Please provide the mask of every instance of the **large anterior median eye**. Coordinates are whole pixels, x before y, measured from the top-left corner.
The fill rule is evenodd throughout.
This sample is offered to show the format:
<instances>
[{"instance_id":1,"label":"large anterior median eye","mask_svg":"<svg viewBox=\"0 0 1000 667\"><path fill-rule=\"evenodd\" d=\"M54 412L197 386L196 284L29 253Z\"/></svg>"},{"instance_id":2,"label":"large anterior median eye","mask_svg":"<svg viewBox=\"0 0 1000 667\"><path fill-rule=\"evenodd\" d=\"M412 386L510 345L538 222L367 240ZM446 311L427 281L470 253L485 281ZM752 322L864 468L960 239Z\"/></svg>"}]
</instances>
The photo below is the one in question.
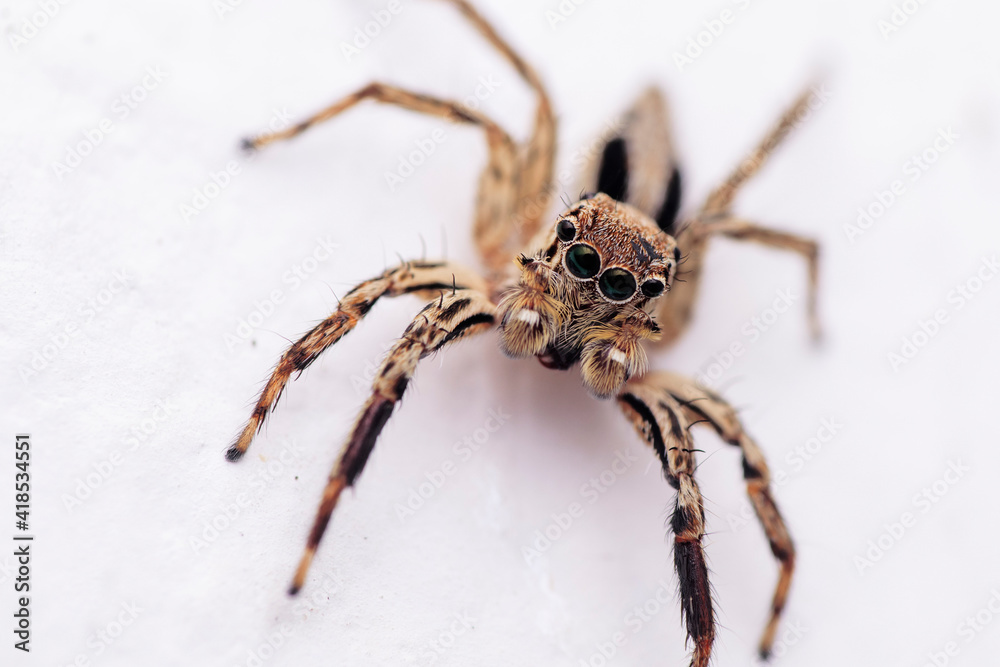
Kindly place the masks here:
<instances>
[{"instance_id":1,"label":"large anterior median eye","mask_svg":"<svg viewBox=\"0 0 1000 667\"><path fill-rule=\"evenodd\" d=\"M566 259L566 265L570 272L578 278L585 279L591 278L598 274L601 264L600 256L595 249L587 245L581 244L576 244L567 252Z\"/></svg>"},{"instance_id":2,"label":"large anterior median eye","mask_svg":"<svg viewBox=\"0 0 1000 667\"><path fill-rule=\"evenodd\" d=\"M599 281L599 286L604 295L614 301L623 301L628 299L636 292L636 281L633 275L629 271L619 268L611 268L604 272Z\"/></svg>"}]
</instances>

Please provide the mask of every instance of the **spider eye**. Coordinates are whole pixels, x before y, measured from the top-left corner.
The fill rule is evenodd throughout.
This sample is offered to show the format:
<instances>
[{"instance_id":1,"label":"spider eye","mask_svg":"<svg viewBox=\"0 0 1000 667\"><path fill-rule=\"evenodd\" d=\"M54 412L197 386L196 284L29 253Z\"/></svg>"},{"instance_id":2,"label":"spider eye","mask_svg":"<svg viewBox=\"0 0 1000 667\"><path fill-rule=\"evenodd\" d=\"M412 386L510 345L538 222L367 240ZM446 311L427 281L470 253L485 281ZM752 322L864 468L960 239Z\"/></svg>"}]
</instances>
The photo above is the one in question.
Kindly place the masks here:
<instances>
[{"instance_id":1,"label":"spider eye","mask_svg":"<svg viewBox=\"0 0 1000 667\"><path fill-rule=\"evenodd\" d=\"M570 249L566 256L566 265L570 272L578 278L585 279L592 278L599 272L601 263L600 257L595 249L587 245L581 244L577 244Z\"/></svg>"},{"instance_id":2,"label":"spider eye","mask_svg":"<svg viewBox=\"0 0 1000 667\"><path fill-rule=\"evenodd\" d=\"M558 238L563 242L571 242L576 236L576 227L570 220L564 219L557 224L556 231Z\"/></svg>"},{"instance_id":3,"label":"spider eye","mask_svg":"<svg viewBox=\"0 0 1000 667\"><path fill-rule=\"evenodd\" d=\"M610 299L616 301L623 301L628 299L636 292L636 281L633 275L629 271L619 268L611 268L604 272L599 281L599 286L604 295Z\"/></svg>"},{"instance_id":4,"label":"spider eye","mask_svg":"<svg viewBox=\"0 0 1000 667\"><path fill-rule=\"evenodd\" d=\"M664 283L656 279L644 282L641 288L643 294L650 298L654 298L658 296L664 291Z\"/></svg>"}]
</instances>

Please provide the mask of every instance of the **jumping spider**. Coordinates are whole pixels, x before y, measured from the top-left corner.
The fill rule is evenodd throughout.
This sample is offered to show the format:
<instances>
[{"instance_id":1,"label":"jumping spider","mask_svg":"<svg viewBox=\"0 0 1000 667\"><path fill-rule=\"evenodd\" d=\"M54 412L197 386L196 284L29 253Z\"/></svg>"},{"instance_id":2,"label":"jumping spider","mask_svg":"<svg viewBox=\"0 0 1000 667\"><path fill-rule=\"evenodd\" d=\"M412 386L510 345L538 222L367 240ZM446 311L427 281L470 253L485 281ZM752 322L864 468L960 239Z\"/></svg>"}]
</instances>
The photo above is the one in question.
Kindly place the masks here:
<instances>
[{"instance_id":1,"label":"jumping spider","mask_svg":"<svg viewBox=\"0 0 1000 667\"><path fill-rule=\"evenodd\" d=\"M733 197L785 137L805 110L809 95L801 96L747 159L711 194L693 217L678 225L681 181L670 139L665 102L656 88L646 91L623 119L617 134L606 142L584 177L587 194L547 224L544 217L554 187L555 121L549 98L536 72L516 54L481 15L464 0L449 0L532 88L537 99L533 131L526 144L518 144L493 119L454 102L375 82L289 129L246 141L251 150L291 137L368 99L483 129L490 156L480 178L473 233L486 274L449 262L406 262L358 285L343 297L337 310L285 351L264 388L246 426L226 454L234 462L244 454L278 400L292 373L305 370L320 354L347 334L381 297L414 294L428 303L393 346L376 374L372 390L330 476L290 591L293 595L303 586L308 569L342 491L357 481L381 431L404 392L420 360L458 340L498 329L501 350L513 359L534 356L548 368L566 370L579 363L584 384L596 398L614 398L639 435L651 445L662 464L666 480L677 492L671 523L682 610L688 636L693 640L692 666L707 666L716 630L702 542L705 526L702 498L696 481L691 426L705 424L742 451L743 473L752 502L781 570L759 651L768 656L786 599L794 566L794 547L769 489L769 473L762 452L743 429L733 408L715 393L683 377L665 372L646 373L643 340L663 345L675 340L688 325L709 238L719 235L799 252L808 262L810 295L808 313L814 335L818 330L815 307L818 247L813 241L755 225L731 213Z\"/></svg>"}]
</instances>

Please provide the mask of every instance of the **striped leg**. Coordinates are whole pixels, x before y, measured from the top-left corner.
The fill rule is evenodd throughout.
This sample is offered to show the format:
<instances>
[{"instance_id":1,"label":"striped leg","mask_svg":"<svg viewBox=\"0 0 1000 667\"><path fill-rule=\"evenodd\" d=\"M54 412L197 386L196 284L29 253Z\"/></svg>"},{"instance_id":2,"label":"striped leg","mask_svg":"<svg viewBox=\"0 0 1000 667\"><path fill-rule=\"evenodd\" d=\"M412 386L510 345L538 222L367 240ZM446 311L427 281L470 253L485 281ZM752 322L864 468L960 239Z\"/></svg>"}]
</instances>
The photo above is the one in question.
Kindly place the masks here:
<instances>
[{"instance_id":1,"label":"striped leg","mask_svg":"<svg viewBox=\"0 0 1000 667\"><path fill-rule=\"evenodd\" d=\"M297 136L316 124L331 119L362 101L368 99L456 122L472 124L484 129L489 151L488 163L481 174L476 205L476 217L473 231L475 241L487 265L497 274L507 267L511 253L506 249L510 236L509 224L513 217L517 198L518 174L517 144L500 126L484 115L455 102L413 92L395 86L375 82L340 100L309 118L285 130L248 139L243 144L250 149L257 149L277 141L289 139Z\"/></svg>"},{"instance_id":2,"label":"striped leg","mask_svg":"<svg viewBox=\"0 0 1000 667\"><path fill-rule=\"evenodd\" d=\"M293 372L301 373L325 350L338 341L360 321L380 297L414 293L426 299L434 298L439 291L460 288L471 288L484 291L487 285L479 275L463 267L447 263L408 262L387 271L378 277L361 283L341 299L338 310L316 326L288 349L282 356L260 395L248 422L225 455L231 462L240 459L247 450L253 438L262 427L269 412L273 410Z\"/></svg>"},{"instance_id":3,"label":"striped leg","mask_svg":"<svg viewBox=\"0 0 1000 667\"><path fill-rule=\"evenodd\" d=\"M710 234L718 234L735 239L752 241L774 248L792 251L801 255L807 261L808 275L808 289L807 316L812 337L817 340L822 335L818 316L817 305L819 266L819 246L816 241L793 234L763 227L735 217L728 216L723 219L706 224L703 228L704 232Z\"/></svg>"},{"instance_id":4,"label":"striped leg","mask_svg":"<svg viewBox=\"0 0 1000 667\"><path fill-rule=\"evenodd\" d=\"M747 435L730 405L715 393L682 376L662 371L645 377L643 381L662 390L667 396L681 405L690 422L710 424L725 442L741 448L743 456L743 469L748 494L769 541L772 553L780 561L780 574L772 602L770 616L759 644L759 653L765 658L769 655L789 590L795 562L795 548L769 488L770 475L764 456L757 444Z\"/></svg>"},{"instance_id":5,"label":"striped leg","mask_svg":"<svg viewBox=\"0 0 1000 667\"><path fill-rule=\"evenodd\" d=\"M473 290L457 290L445 294L428 304L408 327L401 338L393 347L382 364L373 382L373 390L358 418L336 465L330 475L303 555L295 575L289 594L295 594L301 589L318 545L325 531L341 493L347 487L353 485L363 469L379 434L402 396L420 360L459 338L484 332L493 326L495 307L481 292Z\"/></svg>"},{"instance_id":6,"label":"striped leg","mask_svg":"<svg viewBox=\"0 0 1000 667\"><path fill-rule=\"evenodd\" d=\"M800 94L793 104L789 107L771 130L758 145L738 166L721 185L711 192L702 207L699 217L704 218L727 211L740 188L759 171L767 159L795 127L798 122L805 114L814 95L813 89L807 89Z\"/></svg>"},{"instance_id":7,"label":"striped leg","mask_svg":"<svg viewBox=\"0 0 1000 667\"><path fill-rule=\"evenodd\" d=\"M656 317L663 330L663 335L658 344L665 346L676 340L688 325L692 316L709 239L715 234L723 234L735 238L745 238L800 252L808 257L810 264L810 325L814 338L820 334L815 302L818 251L815 242L792 235L756 227L761 233L755 235L750 229L737 229L730 213L730 208L736 195L749 179L759 171L767 159L797 125L809 106L814 94L811 89L803 92L760 143L708 197L695 217L681 226L675 235L682 254L677 280L673 286L669 298L661 300Z\"/></svg>"},{"instance_id":8,"label":"striped leg","mask_svg":"<svg viewBox=\"0 0 1000 667\"><path fill-rule=\"evenodd\" d=\"M671 524L674 535L674 561L679 583L682 613L688 636L694 643L691 667L706 667L709 662L714 635L714 615L702 541L705 530L702 496L694 479L695 463L687 416L682 406L672 397L644 378L628 382L618 398L621 407L637 431L654 449L661 461L667 481L677 492Z\"/></svg>"},{"instance_id":9,"label":"striped leg","mask_svg":"<svg viewBox=\"0 0 1000 667\"><path fill-rule=\"evenodd\" d=\"M551 104L545 88L535 70L521 58L474 7L464 0L449 0L465 17L505 58L532 89L537 97L537 103L533 130L527 144L521 147L519 154L517 205L514 214L513 222L518 228L516 233L510 233L511 237L519 238L522 245L529 242L537 231L546 212L553 193L553 176L556 151L556 124Z\"/></svg>"}]
</instances>

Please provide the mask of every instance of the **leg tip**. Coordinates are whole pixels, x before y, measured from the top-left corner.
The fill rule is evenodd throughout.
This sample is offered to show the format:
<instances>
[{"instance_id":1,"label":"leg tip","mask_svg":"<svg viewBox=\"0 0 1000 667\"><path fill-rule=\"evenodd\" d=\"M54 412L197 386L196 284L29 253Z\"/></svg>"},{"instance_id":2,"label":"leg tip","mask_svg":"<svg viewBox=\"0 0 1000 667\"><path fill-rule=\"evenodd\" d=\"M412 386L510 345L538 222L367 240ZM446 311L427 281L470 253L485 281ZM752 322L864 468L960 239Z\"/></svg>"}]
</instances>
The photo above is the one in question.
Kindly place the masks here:
<instances>
[{"instance_id":1,"label":"leg tip","mask_svg":"<svg viewBox=\"0 0 1000 667\"><path fill-rule=\"evenodd\" d=\"M288 590L288 596L296 596L302 588L296 583L293 583Z\"/></svg>"},{"instance_id":2,"label":"leg tip","mask_svg":"<svg viewBox=\"0 0 1000 667\"><path fill-rule=\"evenodd\" d=\"M232 462L236 462L240 460L243 456L245 452L239 449L236 445L232 445L225 453L225 457L228 461Z\"/></svg>"},{"instance_id":3,"label":"leg tip","mask_svg":"<svg viewBox=\"0 0 1000 667\"><path fill-rule=\"evenodd\" d=\"M242 139L240 145L242 151L247 154L252 154L256 151L257 147L255 139L248 137Z\"/></svg>"}]
</instances>

